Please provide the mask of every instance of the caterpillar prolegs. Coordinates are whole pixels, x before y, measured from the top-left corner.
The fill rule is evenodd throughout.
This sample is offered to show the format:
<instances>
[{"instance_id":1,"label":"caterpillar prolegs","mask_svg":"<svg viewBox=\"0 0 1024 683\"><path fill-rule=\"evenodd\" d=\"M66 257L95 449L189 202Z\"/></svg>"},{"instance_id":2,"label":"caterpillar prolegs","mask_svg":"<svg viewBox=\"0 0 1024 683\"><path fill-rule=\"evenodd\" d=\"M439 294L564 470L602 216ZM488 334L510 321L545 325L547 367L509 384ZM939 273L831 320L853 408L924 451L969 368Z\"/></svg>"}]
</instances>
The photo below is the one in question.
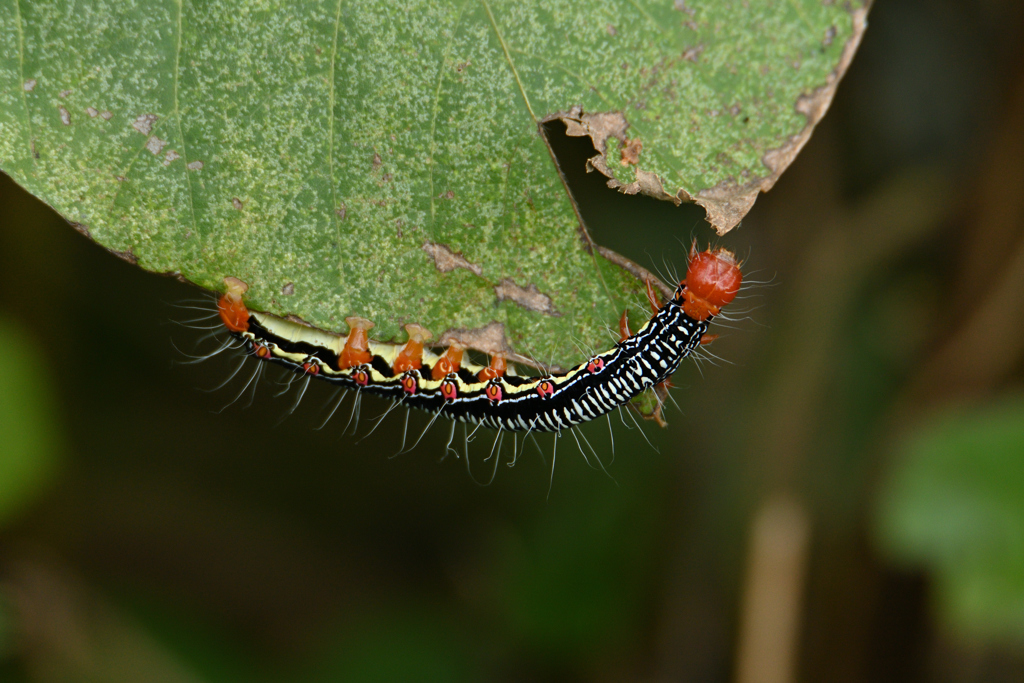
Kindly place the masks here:
<instances>
[{"instance_id":1,"label":"caterpillar prolegs","mask_svg":"<svg viewBox=\"0 0 1024 683\"><path fill-rule=\"evenodd\" d=\"M440 356L424 347L431 333L419 325L406 325L410 340L401 347L369 341L368 334L374 323L359 317L345 318L351 330L347 336L332 335L272 316L247 310L242 298L247 286L235 278L226 278L227 290L217 302L220 319L251 356L354 390L399 400L407 407L422 409L447 418L500 430L556 432L604 415L645 391L666 382L682 361L700 344L713 317L736 297L742 279L740 264L731 252L721 249L699 252L692 248L686 276L670 300L658 307L652 318L635 334L630 334L624 317L620 323L623 339L611 349L590 358L563 374L525 378L510 373L505 356L492 354L488 367L477 366L463 358L464 349L452 344Z\"/></svg>"}]
</instances>

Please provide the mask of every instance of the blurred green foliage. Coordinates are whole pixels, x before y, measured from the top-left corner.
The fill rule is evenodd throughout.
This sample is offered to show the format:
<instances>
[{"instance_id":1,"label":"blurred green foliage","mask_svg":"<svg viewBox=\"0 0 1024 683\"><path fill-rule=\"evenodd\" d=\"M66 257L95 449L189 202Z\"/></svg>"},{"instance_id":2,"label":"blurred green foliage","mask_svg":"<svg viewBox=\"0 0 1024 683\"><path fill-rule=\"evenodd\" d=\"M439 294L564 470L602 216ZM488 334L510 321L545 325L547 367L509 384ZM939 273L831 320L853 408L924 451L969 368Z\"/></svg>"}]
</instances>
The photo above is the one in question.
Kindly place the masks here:
<instances>
[{"instance_id":1,"label":"blurred green foliage","mask_svg":"<svg viewBox=\"0 0 1024 683\"><path fill-rule=\"evenodd\" d=\"M51 483L58 470L64 449L60 415L56 414L57 407L52 395L51 370L38 354L38 347L20 325L0 313L0 435L0 526L8 524Z\"/></svg>"},{"instance_id":2,"label":"blurred green foliage","mask_svg":"<svg viewBox=\"0 0 1024 683\"><path fill-rule=\"evenodd\" d=\"M312 683L323 681L350 681L354 683L373 683L377 681L407 681L411 683L468 683L481 678L481 634L474 634L451 615L439 609L431 610L422 606L404 604L381 614L365 615L358 631L337 633L331 647L319 657L323 660L300 680Z\"/></svg>"},{"instance_id":3,"label":"blurred green foliage","mask_svg":"<svg viewBox=\"0 0 1024 683\"><path fill-rule=\"evenodd\" d=\"M887 554L907 566L928 568L933 578L936 604L945 623L965 636L976 639L1014 642L1024 645L1024 397L1014 396L990 403L940 412L915 430L898 456L880 497L876 512L878 537Z\"/></svg>"}]
</instances>

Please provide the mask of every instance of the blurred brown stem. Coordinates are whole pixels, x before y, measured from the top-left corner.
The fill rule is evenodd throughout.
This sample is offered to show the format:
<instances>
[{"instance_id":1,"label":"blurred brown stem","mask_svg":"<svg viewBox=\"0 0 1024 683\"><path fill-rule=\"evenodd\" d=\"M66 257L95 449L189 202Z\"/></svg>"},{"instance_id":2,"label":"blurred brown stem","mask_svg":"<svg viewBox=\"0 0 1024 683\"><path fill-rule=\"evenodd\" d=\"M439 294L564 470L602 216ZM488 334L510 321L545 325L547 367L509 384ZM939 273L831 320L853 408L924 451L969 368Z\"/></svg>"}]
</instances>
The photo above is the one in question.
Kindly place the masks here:
<instances>
[{"instance_id":1,"label":"blurred brown stem","mask_svg":"<svg viewBox=\"0 0 1024 683\"><path fill-rule=\"evenodd\" d=\"M780 494L769 499L754 514L750 537L737 661L736 683L789 683L794 680L803 600L803 587L809 551L810 521L806 509L790 496Z\"/></svg>"}]
</instances>

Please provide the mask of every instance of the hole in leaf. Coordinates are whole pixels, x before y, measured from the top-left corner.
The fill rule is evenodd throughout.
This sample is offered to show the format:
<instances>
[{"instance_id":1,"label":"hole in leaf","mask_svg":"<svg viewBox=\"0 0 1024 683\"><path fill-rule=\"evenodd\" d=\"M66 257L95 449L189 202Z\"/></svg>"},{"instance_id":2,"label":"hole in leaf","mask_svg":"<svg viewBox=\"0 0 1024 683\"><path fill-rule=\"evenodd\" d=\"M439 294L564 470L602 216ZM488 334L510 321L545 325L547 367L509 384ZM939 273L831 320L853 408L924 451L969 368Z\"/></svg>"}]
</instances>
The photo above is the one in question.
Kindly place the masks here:
<instances>
[{"instance_id":1,"label":"hole in leaf","mask_svg":"<svg viewBox=\"0 0 1024 683\"><path fill-rule=\"evenodd\" d=\"M597 171L587 172L587 160L598 153L589 137L574 137L566 135L566 126L561 120L554 120L543 124L542 129L580 216L592 238L597 243L618 252L644 266L656 270L662 267L663 259L685 268L687 250L693 236L704 243L716 237L704 219L704 209L694 204L676 205L644 195L627 195L607 186L607 177ZM619 164L618 158L611 158L608 164Z\"/></svg>"}]
</instances>

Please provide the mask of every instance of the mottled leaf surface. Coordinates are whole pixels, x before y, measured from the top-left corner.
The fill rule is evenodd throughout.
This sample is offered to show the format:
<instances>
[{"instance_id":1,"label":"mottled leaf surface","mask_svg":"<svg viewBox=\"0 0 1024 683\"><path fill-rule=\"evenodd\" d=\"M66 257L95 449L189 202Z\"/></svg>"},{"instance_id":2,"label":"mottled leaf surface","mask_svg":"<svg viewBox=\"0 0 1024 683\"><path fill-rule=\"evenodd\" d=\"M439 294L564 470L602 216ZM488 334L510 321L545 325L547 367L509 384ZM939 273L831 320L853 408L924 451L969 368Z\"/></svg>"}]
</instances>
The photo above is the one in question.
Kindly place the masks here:
<instances>
[{"instance_id":1,"label":"mottled leaf surface","mask_svg":"<svg viewBox=\"0 0 1024 683\"><path fill-rule=\"evenodd\" d=\"M603 153L590 164L623 191L703 203L719 230L730 228L787 165L823 113L864 29L864 10L859 2L746 0L572 1L247 2L180 0L47 2L0 0L0 168L104 246L150 270L175 273L206 288L220 289L225 275L244 280L251 306L344 333L347 314L375 320L377 339L403 338L402 324L415 321L435 331L474 330L498 321L515 352L565 366L578 360L583 347L605 348L622 308L636 305L633 320L643 317L636 278L592 252L538 124L562 118L572 134L589 135Z\"/></svg>"}]
</instances>

